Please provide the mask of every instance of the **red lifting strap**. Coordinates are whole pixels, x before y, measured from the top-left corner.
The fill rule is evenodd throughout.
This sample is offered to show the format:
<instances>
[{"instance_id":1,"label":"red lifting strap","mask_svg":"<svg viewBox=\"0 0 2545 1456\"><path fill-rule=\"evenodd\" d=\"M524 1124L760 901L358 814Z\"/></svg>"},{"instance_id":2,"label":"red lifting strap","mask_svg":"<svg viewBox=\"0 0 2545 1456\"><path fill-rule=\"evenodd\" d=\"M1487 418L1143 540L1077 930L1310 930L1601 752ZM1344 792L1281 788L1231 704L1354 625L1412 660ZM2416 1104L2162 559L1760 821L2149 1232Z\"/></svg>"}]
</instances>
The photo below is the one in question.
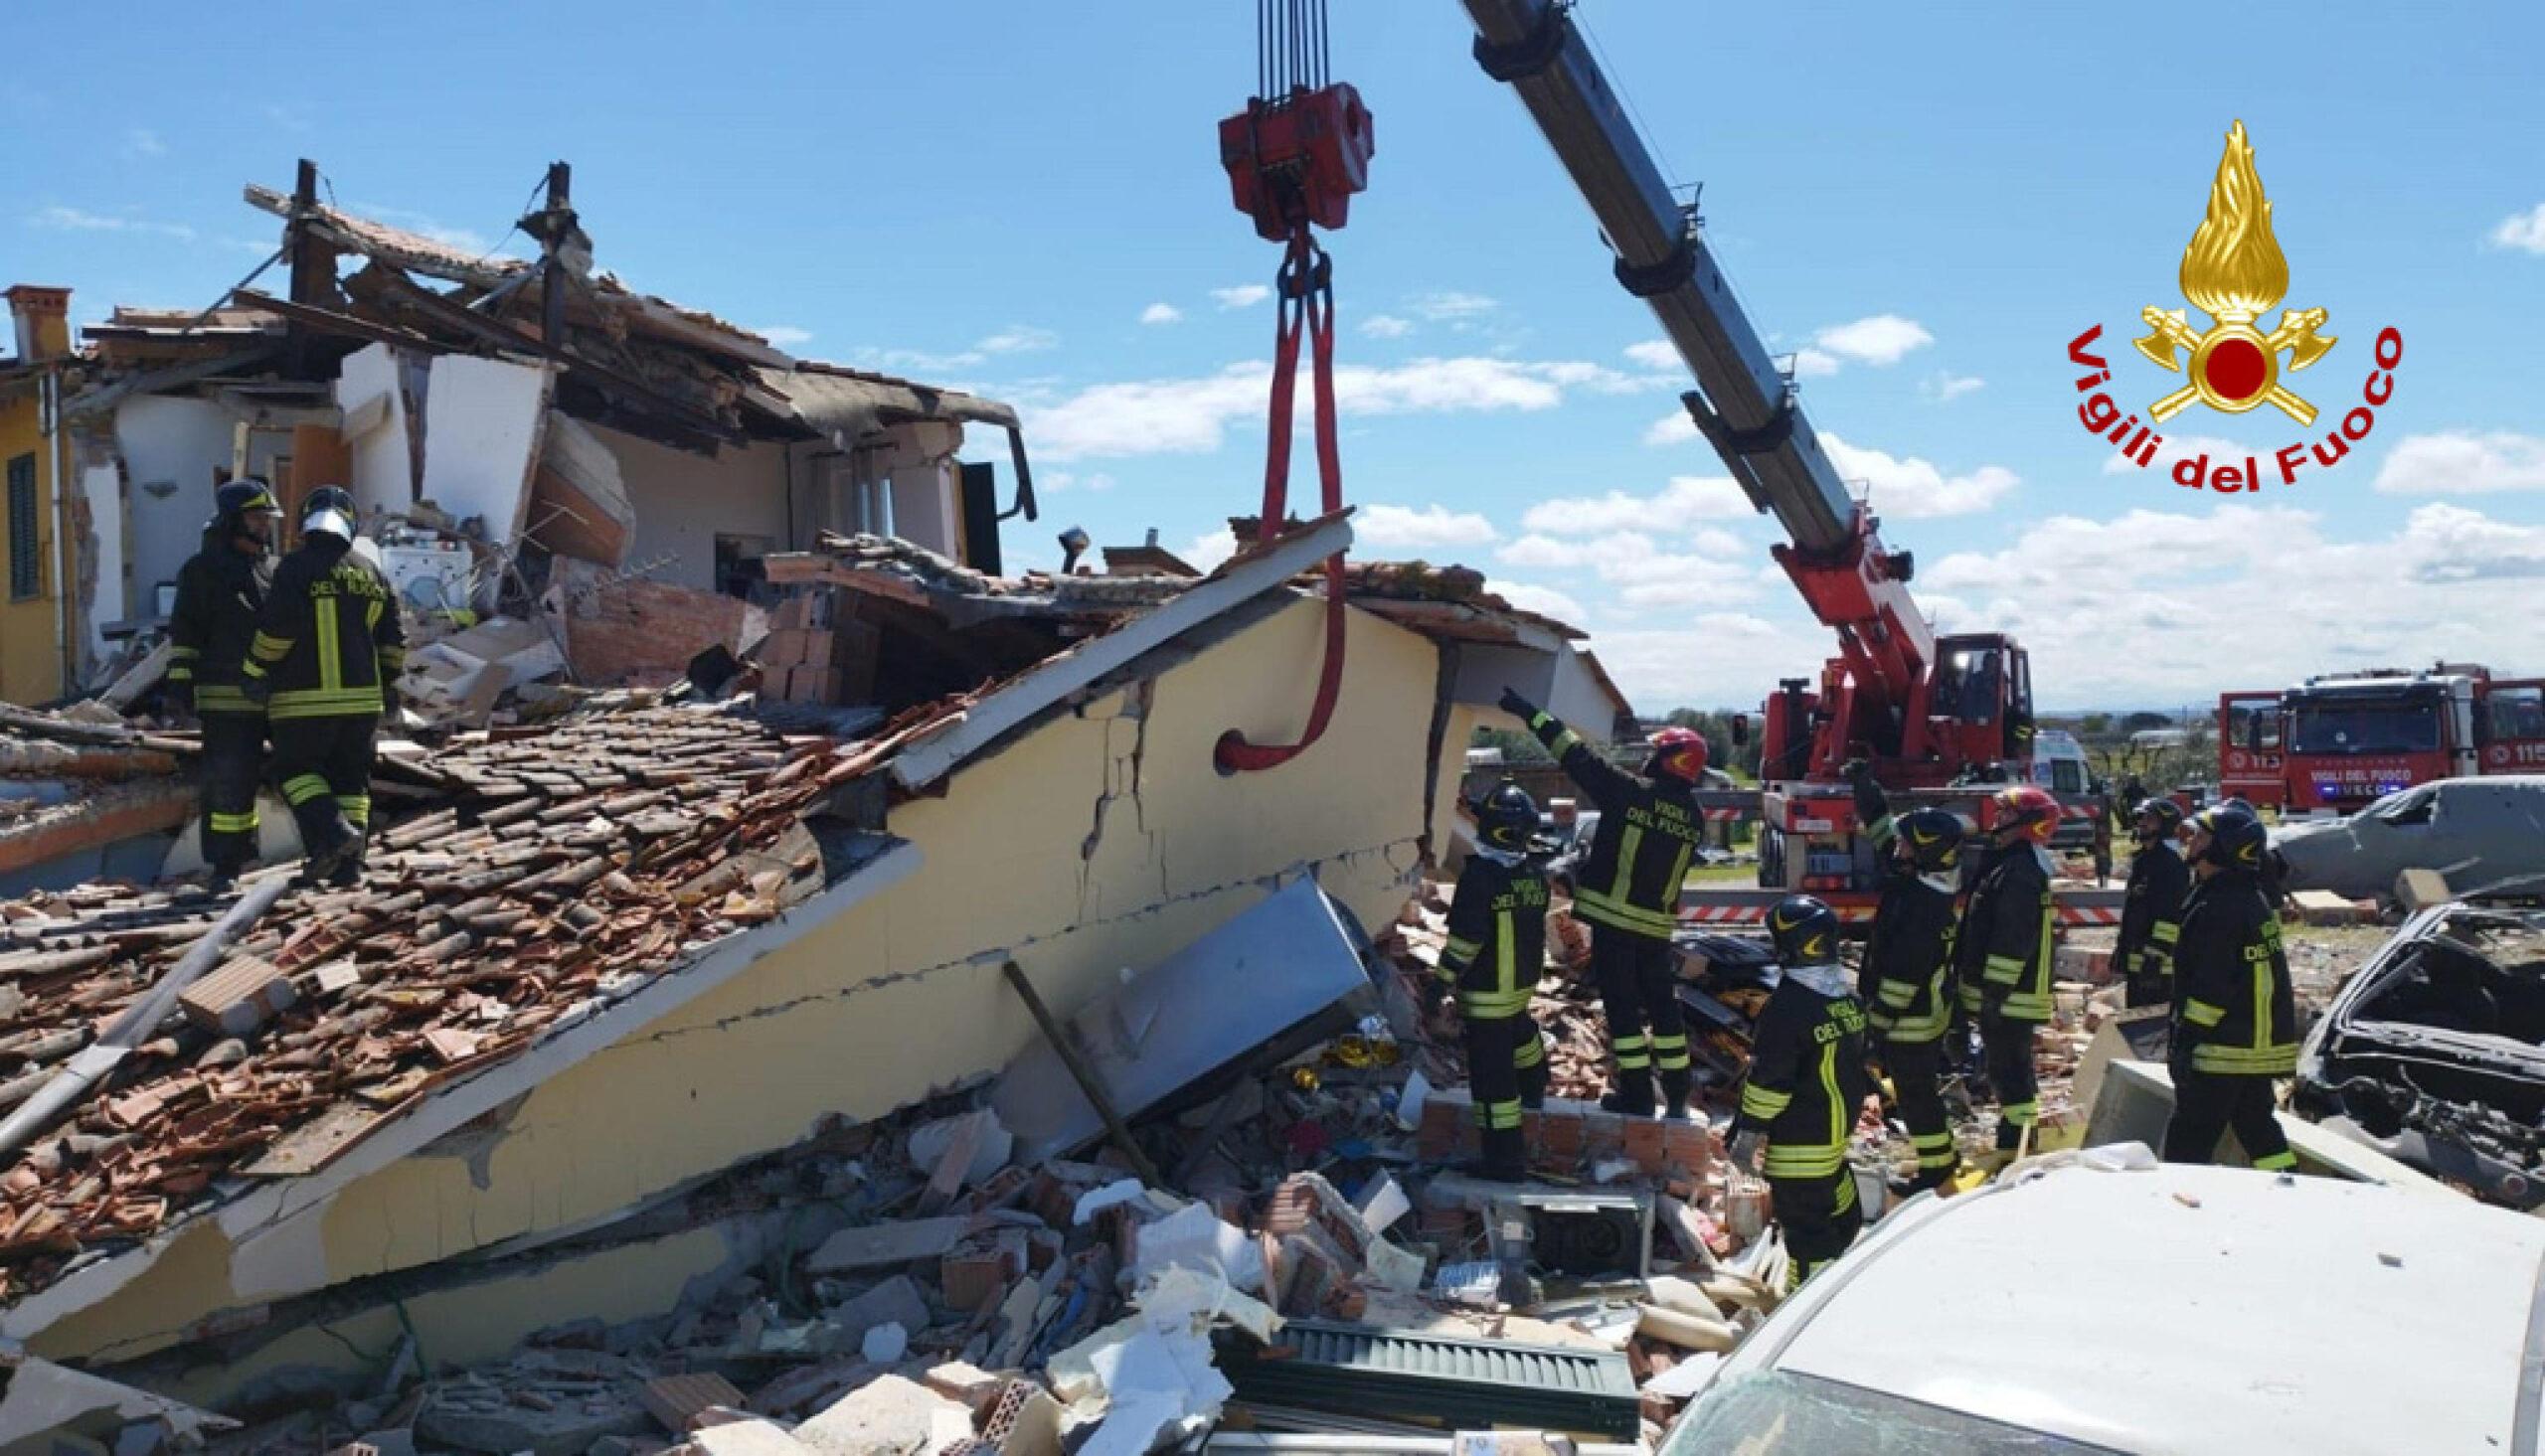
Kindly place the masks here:
<instances>
[{"instance_id":1,"label":"red lifting strap","mask_svg":"<svg viewBox=\"0 0 2545 1456\"><path fill-rule=\"evenodd\" d=\"M1278 316L1270 407L1266 484L1257 543L1267 545L1278 538L1285 516L1297 366L1302 328L1311 342L1313 418L1323 514L1338 512L1343 504L1333 373L1334 332L1330 258L1313 239L1304 220L1293 228L1278 279ZM1288 761L1320 738L1328 725L1339 694L1347 627L1343 553L1338 552L1324 562L1326 596L1324 656L1308 723L1297 743L1255 744L1233 728L1216 743L1215 760L1225 772L1265 770Z\"/></svg>"}]
</instances>

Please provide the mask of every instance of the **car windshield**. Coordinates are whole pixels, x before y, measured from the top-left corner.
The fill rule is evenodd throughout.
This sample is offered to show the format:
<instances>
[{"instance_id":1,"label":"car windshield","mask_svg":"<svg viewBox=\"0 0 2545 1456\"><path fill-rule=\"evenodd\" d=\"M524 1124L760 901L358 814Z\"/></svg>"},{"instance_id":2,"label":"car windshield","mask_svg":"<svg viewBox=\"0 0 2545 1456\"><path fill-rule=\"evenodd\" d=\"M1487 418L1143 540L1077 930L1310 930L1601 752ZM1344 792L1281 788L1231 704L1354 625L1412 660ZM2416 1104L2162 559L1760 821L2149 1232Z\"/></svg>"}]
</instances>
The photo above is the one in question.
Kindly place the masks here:
<instances>
[{"instance_id":1,"label":"car windshield","mask_svg":"<svg viewBox=\"0 0 2545 1456\"><path fill-rule=\"evenodd\" d=\"M2434 751L2440 747L2440 721L2437 703L2364 702L2337 700L2301 701L2294 710L2290 751L2303 754L2381 754Z\"/></svg>"},{"instance_id":2,"label":"car windshield","mask_svg":"<svg viewBox=\"0 0 2545 1456\"><path fill-rule=\"evenodd\" d=\"M1820 1456L1837 1451L1885 1456L2067 1456L2109 1449L1812 1376L1774 1372L1742 1375L1708 1389L1671 1432L1659 1456L1705 1456L1732 1451L1745 1456Z\"/></svg>"}]
</instances>

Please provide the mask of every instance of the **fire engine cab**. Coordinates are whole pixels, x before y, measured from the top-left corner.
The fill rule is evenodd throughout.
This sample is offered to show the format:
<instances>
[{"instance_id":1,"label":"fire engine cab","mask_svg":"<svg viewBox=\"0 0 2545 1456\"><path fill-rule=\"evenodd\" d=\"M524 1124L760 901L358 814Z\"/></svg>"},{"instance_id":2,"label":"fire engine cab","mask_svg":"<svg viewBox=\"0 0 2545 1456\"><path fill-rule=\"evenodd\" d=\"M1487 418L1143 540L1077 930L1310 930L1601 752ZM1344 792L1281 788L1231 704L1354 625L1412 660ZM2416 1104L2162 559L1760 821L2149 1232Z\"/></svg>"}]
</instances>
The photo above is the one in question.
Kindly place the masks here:
<instances>
[{"instance_id":1,"label":"fire engine cab","mask_svg":"<svg viewBox=\"0 0 2545 1456\"><path fill-rule=\"evenodd\" d=\"M2296 814L2347 814L2388 793L2430 780L2485 774L2545 772L2545 680L2499 680L2481 665L2441 663L2425 671L2384 669L2316 677L2284 692L2222 694L2218 715L2221 792Z\"/></svg>"}]
</instances>

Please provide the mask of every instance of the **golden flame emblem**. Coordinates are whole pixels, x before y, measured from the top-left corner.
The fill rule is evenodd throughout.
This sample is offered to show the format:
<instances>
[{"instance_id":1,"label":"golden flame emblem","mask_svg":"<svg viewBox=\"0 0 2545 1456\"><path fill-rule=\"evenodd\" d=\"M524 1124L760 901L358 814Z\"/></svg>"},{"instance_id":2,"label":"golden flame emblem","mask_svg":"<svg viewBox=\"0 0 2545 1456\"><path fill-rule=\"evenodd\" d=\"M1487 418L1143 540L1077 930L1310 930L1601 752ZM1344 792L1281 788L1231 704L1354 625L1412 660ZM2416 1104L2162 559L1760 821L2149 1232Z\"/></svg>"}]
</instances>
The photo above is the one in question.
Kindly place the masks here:
<instances>
[{"instance_id":1,"label":"golden flame emblem","mask_svg":"<svg viewBox=\"0 0 2545 1456\"><path fill-rule=\"evenodd\" d=\"M2162 422L2197 401L2223 412L2241 413L2271 403L2303 425L2312 423L2317 410L2283 385L2281 355L2288 352L2287 371L2302 370L2321 358L2338 340L2315 333L2328 319L2325 308L2284 310L2278 327L2266 335L2254 327L2258 318L2278 304L2288 289L2288 262L2272 230L2273 205L2267 200L2244 125L2240 119L2229 130L2204 217L2185 249L2177 276L2184 298L2215 320L2207 332L2192 331L2183 309L2142 308L2141 319L2155 332L2133 342L2143 356L2170 372L2184 371L2180 353L2189 353L2189 383L2150 405L2151 418Z\"/></svg>"}]
</instances>

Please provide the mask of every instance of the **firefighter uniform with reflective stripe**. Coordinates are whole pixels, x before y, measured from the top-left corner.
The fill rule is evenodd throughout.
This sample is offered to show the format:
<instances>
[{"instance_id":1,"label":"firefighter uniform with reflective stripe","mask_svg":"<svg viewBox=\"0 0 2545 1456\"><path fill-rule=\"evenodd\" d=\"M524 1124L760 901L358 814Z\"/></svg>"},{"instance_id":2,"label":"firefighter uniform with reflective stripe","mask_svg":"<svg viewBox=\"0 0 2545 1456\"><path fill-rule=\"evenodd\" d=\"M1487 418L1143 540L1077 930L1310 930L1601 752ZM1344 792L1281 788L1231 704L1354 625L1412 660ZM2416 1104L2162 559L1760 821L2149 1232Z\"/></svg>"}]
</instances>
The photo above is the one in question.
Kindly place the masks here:
<instances>
[{"instance_id":1,"label":"firefighter uniform with reflective stripe","mask_svg":"<svg viewBox=\"0 0 2545 1456\"><path fill-rule=\"evenodd\" d=\"M1751 1058L1735 1121L1735 1133L1763 1132L1767 1143L1763 1171L1771 1183L1775 1213L1799 1280L1845 1251L1862 1225L1862 1212L1845 1153L1858 1110L1871 1087L1864 1065L1865 1011L1848 991L1843 968L1830 964L1786 967L1756 1024Z\"/></svg>"},{"instance_id":2,"label":"firefighter uniform with reflective stripe","mask_svg":"<svg viewBox=\"0 0 2545 1456\"><path fill-rule=\"evenodd\" d=\"M1917 1156L1920 1187L1943 1183L1958 1161L1950 1121L1942 1096L1943 1042L1952 1011L1956 889L1948 875L1893 875L1886 883L1876 911L1860 975L1859 996ZM1895 821L1884 817L1870 829L1878 850L1888 850Z\"/></svg>"},{"instance_id":3,"label":"firefighter uniform with reflective stripe","mask_svg":"<svg viewBox=\"0 0 2545 1456\"><path fill-rule=\"evenodd\" d=\"M277 568L244 674L269 684L268 714L274 746L274 771L313 858L336 850L365 831L369 821L369 788L378 724L405 659L399 605L385 578L340 537L314 531Z\"/></svg>"},{"instance_id":4,"label":"firefighter uniform with reflective stripe","mask_svg":"<svg viewBox=\"0 0 2545 1456\"><path fill-rule=\"evenodd\" d=\"M1453 985L1461 1015L1474 1116L1480 1129L1486 1170L1492 1176L1515 1180L1526 1174L1521 1119L1523 1110L1541 1105L1549 1076L1540 1030L1528 1010L1542 968L1549 892L1544 871L1521 856L1481 849L1470 855L1456 885L1447 921L1447 941L1438 972Z\"/></svg>"},{"instance_id":5,"label":"firefighter uniform with reflective stripe","mask_svg":"<svg viewBox=\"0 0 2545 1456\"><path fill-rule=\"evenodd\" d=\"M1529 727L1601 813L1591 851L1576 877L1574 914L1593 925L1593 967L1603 1000L1618 1075L1615 1108L1645 1115L1654 1111L1650 1073L1658 1072L1664 1097L1675 1114L1684 1105L1691 1079L1691 1060L1683 1014L1676 997L1676 954L1671 943L1684 877L1706 830L1693 796L1693 786L1662 774L1645 779L1612 766L1561 722L1540 711L1529 718Z\"/></svg>"},{"instance_id":6,"label":"firefighter uniform with reflective stripe","mask_svg":"<svg viewBox=\"0 0 2545 1456\"><path fill-rule=\"evenodd\" d=\"M172 652L166 680L189 694L202 723L201 805L203 857L216 876L233 877L254 857L258 827L256 798L266 731L265 711L241 690L243 670L274 572L267 557L241 551L234 542L240 528L227 516L206 529L201 550L181 566L168 631Z\"/></svg>"},{"instance_id":7,"label":"firefighter uniform with reflective stripe","mask_svg":"<svg viewBox=\"0 0 2545 1456\"><path fill-rule=\"evenodd\" d=\"M2051 888L2052 868L2047 853L2035 844L2022 840L1996 847L1972 891L1956 939L1955 966L1962 1006L1980 1025L1988 1076L1999 1100L1998 1148L2015 1149L2038 1112L2033 1052L2034 1029L2052 1019L2052 942L2055 914Z\"/></svg>"},{"instance_id":8,"label":"firefighter uniform with reflective stripe","mask_svg":"<svg viewBox=\"0 0 2545 1456\"><path fill-rule=\"evenodd\" d=\"M2220 1133L2232 1127L2255 1168L2286 1169L2295 1166L2276 1117L2275 1077L2293 1075L2297 1051L2295 1008L2281 927L2257 873L2228 867L2195 885L2185 909L2174 959L2176 993L2169 1058L2175 1085L2175 1111L2164 1136L2167 1160L2203 1164L2214 1156Z\"/></svg>"},{"instance_id":9,"label":"firefighter uniform with reflective stripe","mask_svg":"<svg viewBox=\"0 0 2545 1456\"><path fill-rule=\"evenodd\" d=\"M2115 967L2125 977L2127 1007L2162 1006L2173 999L2171 979L2183 905L2191 886L2191 871L2172 842L2143 848L2133 857L2126 886L2124 906L2115 953Z\"/></svg>"}]
</instances>

